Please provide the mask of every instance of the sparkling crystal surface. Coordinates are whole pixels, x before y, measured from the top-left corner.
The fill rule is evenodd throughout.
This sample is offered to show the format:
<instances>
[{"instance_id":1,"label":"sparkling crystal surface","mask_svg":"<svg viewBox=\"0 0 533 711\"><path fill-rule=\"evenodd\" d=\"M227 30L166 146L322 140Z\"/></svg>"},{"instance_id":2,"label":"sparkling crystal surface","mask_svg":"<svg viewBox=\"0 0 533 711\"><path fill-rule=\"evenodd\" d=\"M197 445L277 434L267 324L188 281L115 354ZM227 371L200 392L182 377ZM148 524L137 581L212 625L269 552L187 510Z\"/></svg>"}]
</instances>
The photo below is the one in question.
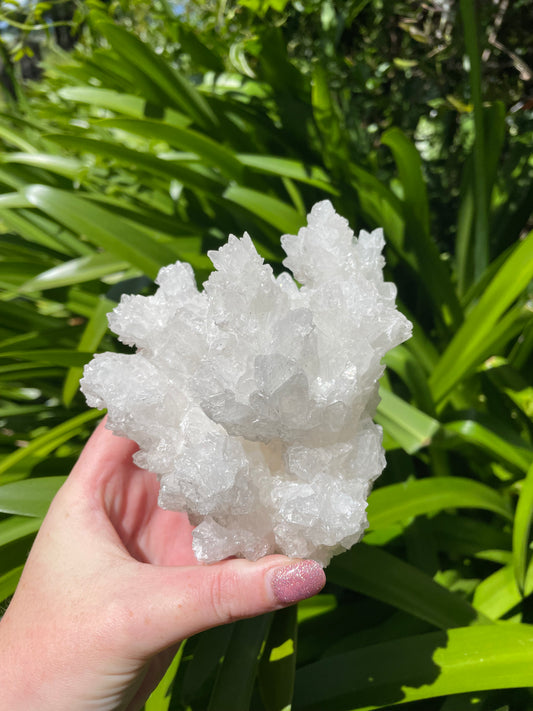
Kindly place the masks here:
<instances>
[{"instance_id":1,"label":"sparkling crystal surface","mask_svg":"<svg viewBox=\"0 0 533 711\"><path fill-rule=\"evenodd\" d=\"M108 409L108 428L139 443L135 463L158 474L160 481L159 503L163 508L186 511L195 525L193 544L197 558L208 563L233 555L255 559L273 552L318 560L322 565L360 539L367 525L366 499L372 484L385 466L380 427L371 421L378 402L378 380L383 373L382 355L409 337L412 325L395 308L396 287L383 279L383 231L361 232L356 240L346 220L337 214L328 200L315 205L299 234L282 236L287 271L275 278L270 266L263 263L249 236L231 237L225 245L208 255L216 268L199 292L190 265L181 262L162 268L157 278L158 290L153 296L125 296L109 316L109 325L123 343L137 347L134 354L99 353L86 367L81 385L90 406Z\"/></svg>"}]
</instances>

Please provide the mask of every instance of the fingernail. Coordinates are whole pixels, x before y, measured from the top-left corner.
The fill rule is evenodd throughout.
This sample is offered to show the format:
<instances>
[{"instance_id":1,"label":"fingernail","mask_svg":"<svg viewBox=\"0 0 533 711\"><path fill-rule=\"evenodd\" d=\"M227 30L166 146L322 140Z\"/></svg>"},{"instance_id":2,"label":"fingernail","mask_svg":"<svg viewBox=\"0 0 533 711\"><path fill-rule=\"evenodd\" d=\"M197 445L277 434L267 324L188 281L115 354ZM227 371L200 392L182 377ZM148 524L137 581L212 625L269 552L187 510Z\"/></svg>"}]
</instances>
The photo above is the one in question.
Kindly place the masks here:
<instances>
[{"instance_id":1,"label":"fingernail","mask_svg":"<svg viewBox=\"0 0 533 711\"><path fill-rule=\"evenodd\" d=\"M272 573L270 582L274 595L280 604L285 604L294 603L312 596L318 593L323 587L326 581L325 573L322 568L316 561L310 560L303 560L274 569Z\"/></svg>"}]
</instances>

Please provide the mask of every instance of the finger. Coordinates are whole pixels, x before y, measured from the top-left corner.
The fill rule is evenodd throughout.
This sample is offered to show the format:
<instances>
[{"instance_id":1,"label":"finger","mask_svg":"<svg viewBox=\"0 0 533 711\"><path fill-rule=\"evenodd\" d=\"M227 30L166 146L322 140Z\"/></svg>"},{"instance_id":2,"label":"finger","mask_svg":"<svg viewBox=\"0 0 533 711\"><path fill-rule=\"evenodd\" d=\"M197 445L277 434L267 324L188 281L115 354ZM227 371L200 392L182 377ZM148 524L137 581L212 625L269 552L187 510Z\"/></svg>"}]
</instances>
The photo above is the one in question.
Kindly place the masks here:
<instances>
[{"instance_id":1,"label":"finger","mask_svg":"<svg viewBox=\"0 0 533 711\"><path fill-rule=\"evenodd\" d=\"M85 446L70 476L90 476L104 468L116 465L125 461L130 461L132 456L138 449L138 445L128 438L115 435L106 427L107 416L98 425Z\"/></svg>"},{"instance_id":2,"label":"finger","mask_svg":"<svg viewBox=\"0 0 533 711\"><path fill-rule=\"evenodd\" d=\"M93 432L67 479L51 506L49 516L56 508L77 513L70 518L79 525L87 525L86 519L81 513L89 514L97 509L105 509L105 496L111 482L115 482L119 490L126 476L130 484L134 474L141 471L133 464L132 456L138 449L138 445L129 439L117 436L105 428L106 418L104 418ZM156 482L152 488L158 487Z\"/></svg>"},{"instance_id":3,"label":"finger","mask_svg":"<svg viewBox=\"0 0 533 711\"><path fill-rule=\"evenodd\" d=\"M124 437L117 436L105 427L106 419L105 417L95 429L84 448L60 492L61 497L67 496L74 500L87 497L91 498L105 489L104 484L120 474L129 473L138 469L133 463L132 458L138 447L136 443Z\"/></svg>"},{"instance_id":4,"label":"finger","mask_svg":"<svg viewBox=\"0 0 533 711\"><path fill-rule=\"evenodd\" d=\"M150 601L150 613L143 612L142 630L138 630L136 637L140 644L148 644L146 652L150 654L206 629L226 623L276 610L319 593L326 581L324 571L317 562L309 560L292 560L282 556L270 556L255 562L240 560L229 560L213 565L178 568L144 568L141 575L137 575L136 592L142 590L144 600L137 601L140 606L146 605L146 596Z\"/></svg>"}]
</instances>

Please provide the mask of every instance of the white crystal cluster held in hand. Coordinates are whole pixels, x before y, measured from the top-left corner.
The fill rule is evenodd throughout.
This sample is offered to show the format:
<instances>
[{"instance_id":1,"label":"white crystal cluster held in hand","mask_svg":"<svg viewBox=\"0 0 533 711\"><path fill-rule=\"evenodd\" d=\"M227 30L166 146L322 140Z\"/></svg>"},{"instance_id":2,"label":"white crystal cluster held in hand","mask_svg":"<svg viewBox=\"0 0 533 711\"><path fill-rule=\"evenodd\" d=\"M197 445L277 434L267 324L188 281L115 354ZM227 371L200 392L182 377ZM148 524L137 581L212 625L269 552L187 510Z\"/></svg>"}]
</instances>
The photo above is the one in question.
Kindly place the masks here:
<instances>
[{"instance_id":1,"label":"white crystal cluster held in hand","mask_svg":"<svg viewBox=\"0 0 533 711\"><path fill-rule=\"evenodd\" d=\"M179 262L162 269L157 277L158 291L152 296L125 296L109 317L110 326L124 343L138 348L135 354L100 353L86 366L82 386L89 405L108 409L108 428L139 443L135 463L158 474L160 481L159 503L163 508L186 511L194 525L193 548L199 561L213 562L232 555L255 559L273 552L316 560L323 565L358 541L366 528L366 497L385 464L380 429L372 420L378 401L378 380L384 370L380 360L386 351L410 337L411 324L395 308L396 287L383 281L382 231L362 232L356 240L346 220L335 213L329 201L316 203L299 234L282 236L286 265L298 283L287 272L275 277L270 266L264 264L247 233L241 240L231 235L226 245L208 254L216 268L199 293L190 265Z\"/></svg>"}]
</instances>

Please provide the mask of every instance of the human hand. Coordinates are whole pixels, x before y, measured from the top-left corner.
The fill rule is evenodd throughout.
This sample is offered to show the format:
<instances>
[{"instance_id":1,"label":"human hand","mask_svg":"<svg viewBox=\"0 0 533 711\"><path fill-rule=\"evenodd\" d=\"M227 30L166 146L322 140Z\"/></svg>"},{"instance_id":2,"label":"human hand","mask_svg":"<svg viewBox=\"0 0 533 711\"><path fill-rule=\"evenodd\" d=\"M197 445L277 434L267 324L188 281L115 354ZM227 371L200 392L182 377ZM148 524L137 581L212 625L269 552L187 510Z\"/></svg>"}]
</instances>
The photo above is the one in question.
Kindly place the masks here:
<instances>
[{"instance_id":1,"label":"human hand","mask_svg":"<svg viewBox=\"0 0 533 711\"><path fill-rule=\"evenodd\" d=\"M210 565L199 565L192 551L192 528L185 514L161 510L157 505L158 484L155 476L133 465L132 456L137 447L132 441L112 435L101 423L93 434L66 482L54 499L31 551L15 595L0 624L0 707L14 711L110 710L132 711L139 709L161 678L182 640L207 628L275 610L317 593L326 582L322 568L313 561L295 561L279 555L266 557L256 562L233 559Z\"/></svg>"}]
</instances>

